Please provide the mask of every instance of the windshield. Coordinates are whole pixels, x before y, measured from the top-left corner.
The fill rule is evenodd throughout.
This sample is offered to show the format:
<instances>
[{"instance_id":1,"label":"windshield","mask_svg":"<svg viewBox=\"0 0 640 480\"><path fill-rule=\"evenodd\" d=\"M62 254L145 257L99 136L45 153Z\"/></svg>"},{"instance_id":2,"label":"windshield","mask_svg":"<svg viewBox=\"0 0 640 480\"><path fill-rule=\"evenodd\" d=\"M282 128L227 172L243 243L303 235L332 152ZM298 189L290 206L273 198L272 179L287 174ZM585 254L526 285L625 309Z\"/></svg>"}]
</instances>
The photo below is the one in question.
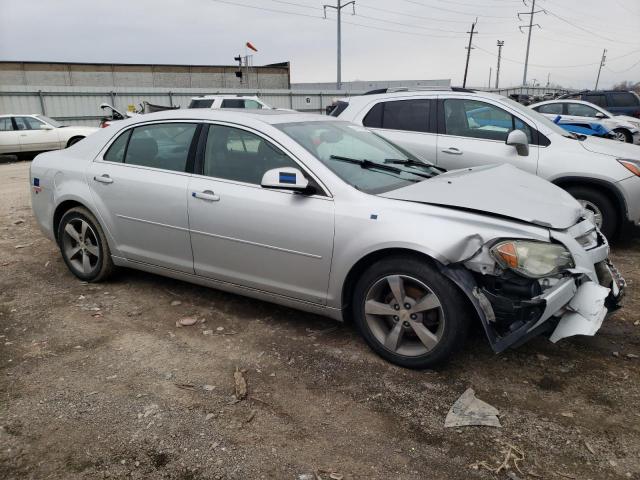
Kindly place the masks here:
<instances>
[{"instance_id":1,"label":"windshield","mask_svg":"<svg viewBox=\"0 0 640 480\"><path fill-rule=\"evenodd\" d=\"M49 124L55 128L60 128L65 126L65 125L55 120L45 116L41 115L37 115L38 118Z\"/></svg>"},{"instance_id":2,"label":"windshield","mask_svg":"<svg viewBox=\"0 0 640 480\"><path fill-rule=\"evenodd\" d=\"M574 138L568 132L540 113L513 100L506 97L500 100L529 117L533 119L536 123L541 124L553 132L559 135Z\"/></svg>"},{"instance_id":3,"label":"windshield","mask_svg":"<svg viewBox=\"0 0 640 480\"><path fill-rule=\"evenodd\" d=\"M438 174L438 170L431 165L420 161L403 150L363 127L346 122L317 121L319 122L303 122L275 125L311 153L344 181L362 191L373 194L394 190Z\"/></svg>"}]
</instances>

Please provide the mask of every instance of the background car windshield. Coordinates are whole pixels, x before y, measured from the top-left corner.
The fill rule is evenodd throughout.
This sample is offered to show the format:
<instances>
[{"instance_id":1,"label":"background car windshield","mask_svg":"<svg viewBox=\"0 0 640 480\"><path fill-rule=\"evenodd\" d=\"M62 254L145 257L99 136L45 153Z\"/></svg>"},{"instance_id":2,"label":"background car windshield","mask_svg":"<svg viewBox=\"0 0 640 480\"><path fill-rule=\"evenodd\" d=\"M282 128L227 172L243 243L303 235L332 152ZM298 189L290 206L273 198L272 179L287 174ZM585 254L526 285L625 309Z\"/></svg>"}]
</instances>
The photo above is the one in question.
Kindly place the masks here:
<instances>
[{"instance_id":1,"label":"background car windshield","mask_svg":"<svg viewBox=\"0 0 640 480\"><path fill-rule=\"evenodd\" d=\"M65 125L55 120L48 117L41 115L39 115L36 117L44 121L52 126L56 128L59 128L65 126Z\"/></svg>"},{"instance_id":2,"label":"background car windshield","mask_svg":"<svg viewBox=\"0 0 640 480\"><path fill-rule=\"evenodd\" d=\"M374 194L393 190L424 179L424 175L437 175L438 171L427 164L423 167L417 167L394 164L385 164L385 160L402 160L407 159L419 161L407 153L363 127L345 122L333 122L322 121L276 125L283 131L317 158L343 180L361 191ZM374 168L363 168L357 164L331 159L332 155L358 160L367 160L381 165L397 167L400 171L396 172Z\"/></svg>"}]
</instances>

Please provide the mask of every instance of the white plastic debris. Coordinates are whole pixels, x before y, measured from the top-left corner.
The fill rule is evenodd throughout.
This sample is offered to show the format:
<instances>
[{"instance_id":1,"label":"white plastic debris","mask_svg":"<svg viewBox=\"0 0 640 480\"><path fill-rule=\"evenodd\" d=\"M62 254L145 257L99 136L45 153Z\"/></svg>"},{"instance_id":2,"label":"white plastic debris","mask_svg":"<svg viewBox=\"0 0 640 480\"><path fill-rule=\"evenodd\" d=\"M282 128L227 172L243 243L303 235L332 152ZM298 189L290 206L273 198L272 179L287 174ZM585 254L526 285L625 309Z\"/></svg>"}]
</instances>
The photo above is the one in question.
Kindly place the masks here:
<instances>
[{"instance_id":1,"label":"white plastic debris","mask_svg":"<svg viewBox=\"0 0 640 480\"><path fill-rule=\"evenodd\" d=\"M499 412L496 408L481 400L475 397L474 389L468 388L451 407L446 417L444 426L447 428L453 427L472 426L481 426L502 427L497 416Z\"/></svg>"}]
</instances>

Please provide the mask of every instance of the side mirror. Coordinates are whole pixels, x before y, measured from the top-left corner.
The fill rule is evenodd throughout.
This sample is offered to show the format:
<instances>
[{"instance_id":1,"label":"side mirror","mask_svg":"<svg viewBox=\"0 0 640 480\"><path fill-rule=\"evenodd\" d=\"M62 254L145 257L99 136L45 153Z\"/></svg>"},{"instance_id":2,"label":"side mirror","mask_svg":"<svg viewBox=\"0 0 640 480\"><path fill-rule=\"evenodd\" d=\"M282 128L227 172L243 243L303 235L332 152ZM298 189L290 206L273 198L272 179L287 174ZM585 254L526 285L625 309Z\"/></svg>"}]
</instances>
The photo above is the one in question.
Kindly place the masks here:
<instances>
[{"instance_id":1,"label":"side mirror","mask_svg":"<svg viewBox=\"0 0 640 480\"><path fill-rule=\"evenodd\" d=\"M40 125L40 129L43 130L52 130L53 128L52 126L43 123L43 124Z\"/></svg>"},{"instance_id":2,"label":"side mirror","mask_svg":"<svg viewBox=\"0 0 640 480\"><path fill-rule=\"evenodd\" d=\"M280 189L294 191L304 193L308 192L310 188L308 181L300 170L296 168L286 167L268 170L264 174L261 183L262 188Z\"/></svg>"},{"instance_id":3,"label":"side mirror","mask_svg":"<svg viewBox=\"0 0 640 480\"><path fill-rule=\"evenodd\" d=\"M607 117L604 113L600 112L598 112L595 114L595 118L602 119L607 118Z\"/></svg>"},{"instance_id":4,"label":"side mirror","mask_svg":"<svg viewBox=\"0 0 640 480\"><path fill-rule=\"evenodd\" d=\"M525 133L521 130L514 130L509 133L505 143L509 145L515 146L518 155L523 156L529 156L529 146L528 139Z\"/></svg>"}]
</instances>

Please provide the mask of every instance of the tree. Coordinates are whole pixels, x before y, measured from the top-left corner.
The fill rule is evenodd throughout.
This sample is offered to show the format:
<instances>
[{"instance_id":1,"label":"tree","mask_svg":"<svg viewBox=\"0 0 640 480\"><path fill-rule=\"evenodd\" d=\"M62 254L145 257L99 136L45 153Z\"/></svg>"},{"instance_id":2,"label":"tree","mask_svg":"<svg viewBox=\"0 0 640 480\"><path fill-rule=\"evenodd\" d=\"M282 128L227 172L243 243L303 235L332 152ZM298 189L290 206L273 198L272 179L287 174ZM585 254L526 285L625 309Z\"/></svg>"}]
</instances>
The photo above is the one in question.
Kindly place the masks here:
<instances>
[{"instance_id":1,"label":"tree","mask_svg":"<svg viewBox=\"0 0 640 480\"><path fill-rule=\"evenodd\" d=\"M631 91L635 91L635 92L640 94L640 82L623 81L619 83L614 85L613 88L614 90Z\"/></svg>"}]
</instances>

